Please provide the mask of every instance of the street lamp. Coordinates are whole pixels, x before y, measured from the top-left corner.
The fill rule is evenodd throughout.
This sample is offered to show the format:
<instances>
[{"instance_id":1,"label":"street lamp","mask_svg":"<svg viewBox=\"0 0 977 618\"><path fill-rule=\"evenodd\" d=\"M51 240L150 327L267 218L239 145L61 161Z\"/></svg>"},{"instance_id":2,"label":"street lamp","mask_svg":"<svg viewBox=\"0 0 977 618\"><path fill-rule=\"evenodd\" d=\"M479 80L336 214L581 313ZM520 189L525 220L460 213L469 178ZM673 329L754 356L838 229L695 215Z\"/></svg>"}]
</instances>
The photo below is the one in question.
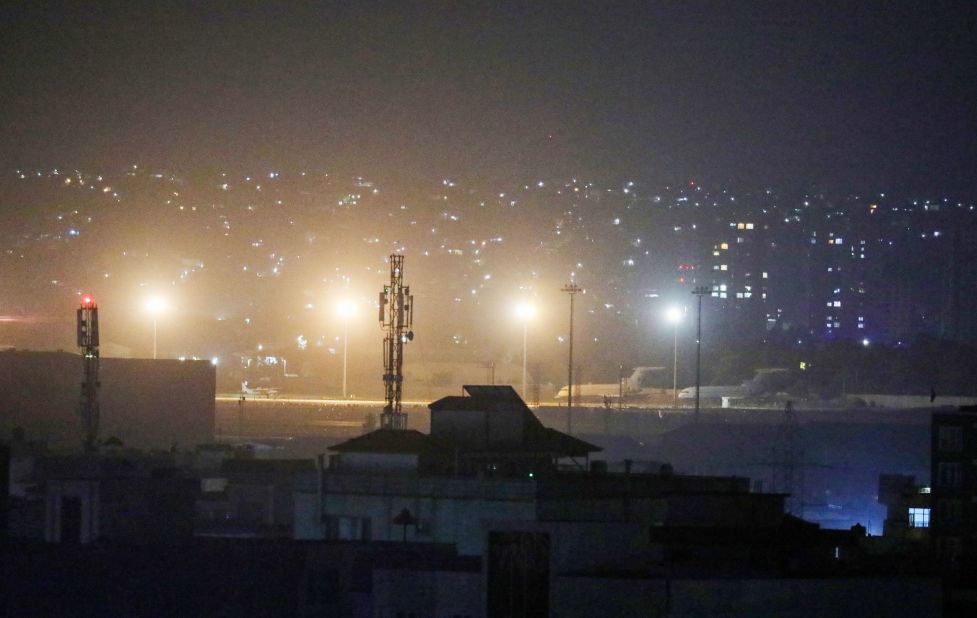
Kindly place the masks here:
<instances>
[{"instance_id":1,"label":"street lamp","mask_svg":"<svg viewBox=\"0 0 977 618\"><path fill-rule=\"evenodd\" d=\"M674 326L673 359L673 407L677 405L677 335L678 327L682 319L684 311L681 308L672 306L665 313L665 320Z\"/></svg>"},{"instance_id":2,"label":"street lamp","mask_svg":"<svg viewBox=\"0 0 977 618\"><path fill-rule=\"evenodd\" d=\"M562 287L561 291L569 294L570 300L568 362L568 383L567 416L567 433L572 435L573 385L573 366L574 304L575 294L584 291L572 281Z\"/></svg>"},{"instance_id":3,"label":"street lamp","mask_svg":"<svg viewBox=\"0 0 977 618\"><path fill-rule=\"evenodd\" d=\"M516 316L523 324L523 354L522 377L522 387L521 394L524 399L528 397L527 390L527 370L528 348L528 323L535 314L535 307L526 301L517 305L515 309Z\"/></svg>"},{"instance_id":4,"label":"street lamp","mask_svg":"<svg viewBox=\"0 0 977 618\"><path fill-rule=\"evenodd\" d=\"M146 309L153 319L153 359L157 359L157 347L158 321L159 317L169 309L169 302L164 298L159 296L155 296L148 299L146 303Z\"/></svg>"},{"instance_id":5,"label":"street lamp","mask_svg":"<svg viewBox=\"0 0 977 618\"><path fill-rule=\"evenodd\" d=\"M355 303L349 300L342 300L337 307L337 312L343 320L344 328L343 365L343 370L342 395L344 399L347 398L347 372L348 350L348 328L349 320L356 312L356 307Z\"/></svg>"}]
</instances>

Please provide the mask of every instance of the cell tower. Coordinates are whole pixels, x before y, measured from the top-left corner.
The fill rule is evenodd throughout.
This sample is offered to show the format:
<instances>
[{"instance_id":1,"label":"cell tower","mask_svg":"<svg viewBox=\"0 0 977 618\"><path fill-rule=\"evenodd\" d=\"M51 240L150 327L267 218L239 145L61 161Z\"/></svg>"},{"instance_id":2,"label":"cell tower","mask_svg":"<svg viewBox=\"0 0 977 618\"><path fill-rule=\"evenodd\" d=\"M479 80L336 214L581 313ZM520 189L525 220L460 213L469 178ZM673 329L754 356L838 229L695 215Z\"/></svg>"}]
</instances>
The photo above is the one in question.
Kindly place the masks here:
<instances>
[{"instance_id":1,"label":"cell tower","mask_svg":"<svg viewBox=\"0 0 977 618\"><path fill-rule=\"evenodd\" d=\"M97 448L99 413L98 390L100 386L99 377L99 350L98 309L92 295L86 294L81 297L80 306L77 310L77 344L83 354L84 372L84 380L81 385L80 413L82 417L85 436L84 445L86 452L94 452Z\"/></svg>"},{"instance_id":2,"label":"cell tower","mask_svg":"<svg viewBox=\"0 0 977 618\"><path fill-rule=\"evenodd\" d=\"M403 269L404 255L390 255L390 282L379 295L379 320L382 328L386 330L384 341L384 367L385 405L381 418L381 428L396 429L407 429L406 415L402 410L403 359L403 347L406 342L413 340L414 336L412 329L413 301L409 286L403 286Z\"/></svg>"}]
</instances>

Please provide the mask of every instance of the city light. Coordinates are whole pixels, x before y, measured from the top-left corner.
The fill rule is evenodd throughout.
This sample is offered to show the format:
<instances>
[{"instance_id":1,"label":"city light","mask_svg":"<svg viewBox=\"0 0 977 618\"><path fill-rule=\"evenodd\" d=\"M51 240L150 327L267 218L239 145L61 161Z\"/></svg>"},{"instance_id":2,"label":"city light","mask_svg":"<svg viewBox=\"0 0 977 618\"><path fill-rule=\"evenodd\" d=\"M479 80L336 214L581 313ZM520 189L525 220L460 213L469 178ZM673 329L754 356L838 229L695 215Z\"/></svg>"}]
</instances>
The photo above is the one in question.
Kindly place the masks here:
<instances>
[{"instance_id":1,"label":"city light","mask_svg":"<svg viewBox=\"0 0 977 618\"><path fill-rule=\"evenodd\" d=\"M514 310L515 315L521 322L527 322L535 316L536 312L535 306L527 302L520 302L515 305Z\"/></svg>"},{"instance_id":2,"label":"city light","mask_svg":"<svg viewBox=\"0 0 977 618\"><path fill-rule=\"evenodd\" d=\"M356 314L357 310L357 306L352 300L344 299L339 302L336 307L337 314L343 319L348 320Z\"/></svg>"},{"instance_id":3,"label":"city light","mask_svg":"<svg viewBox=\"0 0 977 618\"><path fill-rule=\"evenodd\" d=\"M145 304L146 310L153 316L159 316L165 313L169 308L168 300L160 296L153 296L148 299Z\"/></svg>"}]
</instances>

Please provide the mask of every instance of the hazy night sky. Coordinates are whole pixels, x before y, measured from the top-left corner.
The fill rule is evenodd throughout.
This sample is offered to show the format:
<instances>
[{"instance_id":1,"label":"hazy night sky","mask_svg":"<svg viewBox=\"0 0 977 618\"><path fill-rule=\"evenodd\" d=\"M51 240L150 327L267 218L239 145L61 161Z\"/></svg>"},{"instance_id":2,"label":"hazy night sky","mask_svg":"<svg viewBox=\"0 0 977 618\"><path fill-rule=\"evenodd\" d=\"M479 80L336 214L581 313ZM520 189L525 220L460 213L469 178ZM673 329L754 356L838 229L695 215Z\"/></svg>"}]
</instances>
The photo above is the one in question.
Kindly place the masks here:
<instances>
[{"instance_id":1,"label":"hazy night sky","mask_svg":"<svg viewBox=\"0 0 977 618\"><path fill-rule=\"evenodd\" d=\"M756 2L517 3L305 3L287 8L256 3L4 3L0 16L3 61L0 70L0 166L119 167L133 163L185 171L200 167L287 168L319 166L378 175L475 176L491 179L576 174L657 181L689 178L751 186L770 184L799 190L812 184L844 189L974 193L977 188L977 57L975 9L966 3L776 3Z\"/></svg>"}]
</instances>

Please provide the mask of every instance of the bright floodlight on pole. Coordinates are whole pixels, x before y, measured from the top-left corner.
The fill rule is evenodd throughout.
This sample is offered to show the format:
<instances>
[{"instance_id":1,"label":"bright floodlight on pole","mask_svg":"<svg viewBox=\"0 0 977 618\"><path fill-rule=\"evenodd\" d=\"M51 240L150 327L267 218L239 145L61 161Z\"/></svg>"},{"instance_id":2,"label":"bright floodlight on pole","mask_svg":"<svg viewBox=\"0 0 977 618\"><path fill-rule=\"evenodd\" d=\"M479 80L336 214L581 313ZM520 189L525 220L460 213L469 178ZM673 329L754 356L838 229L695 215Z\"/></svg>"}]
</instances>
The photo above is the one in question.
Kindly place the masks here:
<instances>
[{"instance_id":1,"label":"bright floodlight on pole","mask_svg":"<svg viewBox=\"0 0 977 618\"><path fill-rule=\"evenodd\" d=\"M521 395L524 400L528 397L527 388L528 333L528 324L535 314L535 307L531 303L525 302L521 302L515 306L515 315L523 324L523 354L522 377L522 386Z\"/></svg>"},{"instance_id":2,"label":"bright floodlight on pole","mask_svg":"<svg viewBox=\"0 0 977 618\"><path fill-rule=\"evenodd\" d=\"M146 309L153 319L153 358L157 359L157 347L158 321L159 317L165 313L169 308L169 304L167 300L160 296L153 296L148 299L146 303Z\"/></svg>"},{"instance_id":3,"label":"bright floodlight on pole","mask_svg":"<svg viewBox=\"0 0 977 618\"><path fill-rule=\"evenodd\" d=\"M356 314L357 309L356 304L352 301L347 299L341 301L337 306L337 312L343 320L344 327L343 366L342 397L347 399L347 383L348 341L348 326L350 318Z\"/></svg>"},{"instance_id":4,"label":"bright floodlight on pole","mask_svg":"<svg viewBox=\"0 0 977 618\"><path fill-rule=\"evenodd\" d=\"M665 313L665 318L668 323L672 324L674 328L673 351L673 407L677 405L677 337L678 327L682 320L684 312L682 308L674 306L667 309Z\"/></svg>"}]
</instances>

